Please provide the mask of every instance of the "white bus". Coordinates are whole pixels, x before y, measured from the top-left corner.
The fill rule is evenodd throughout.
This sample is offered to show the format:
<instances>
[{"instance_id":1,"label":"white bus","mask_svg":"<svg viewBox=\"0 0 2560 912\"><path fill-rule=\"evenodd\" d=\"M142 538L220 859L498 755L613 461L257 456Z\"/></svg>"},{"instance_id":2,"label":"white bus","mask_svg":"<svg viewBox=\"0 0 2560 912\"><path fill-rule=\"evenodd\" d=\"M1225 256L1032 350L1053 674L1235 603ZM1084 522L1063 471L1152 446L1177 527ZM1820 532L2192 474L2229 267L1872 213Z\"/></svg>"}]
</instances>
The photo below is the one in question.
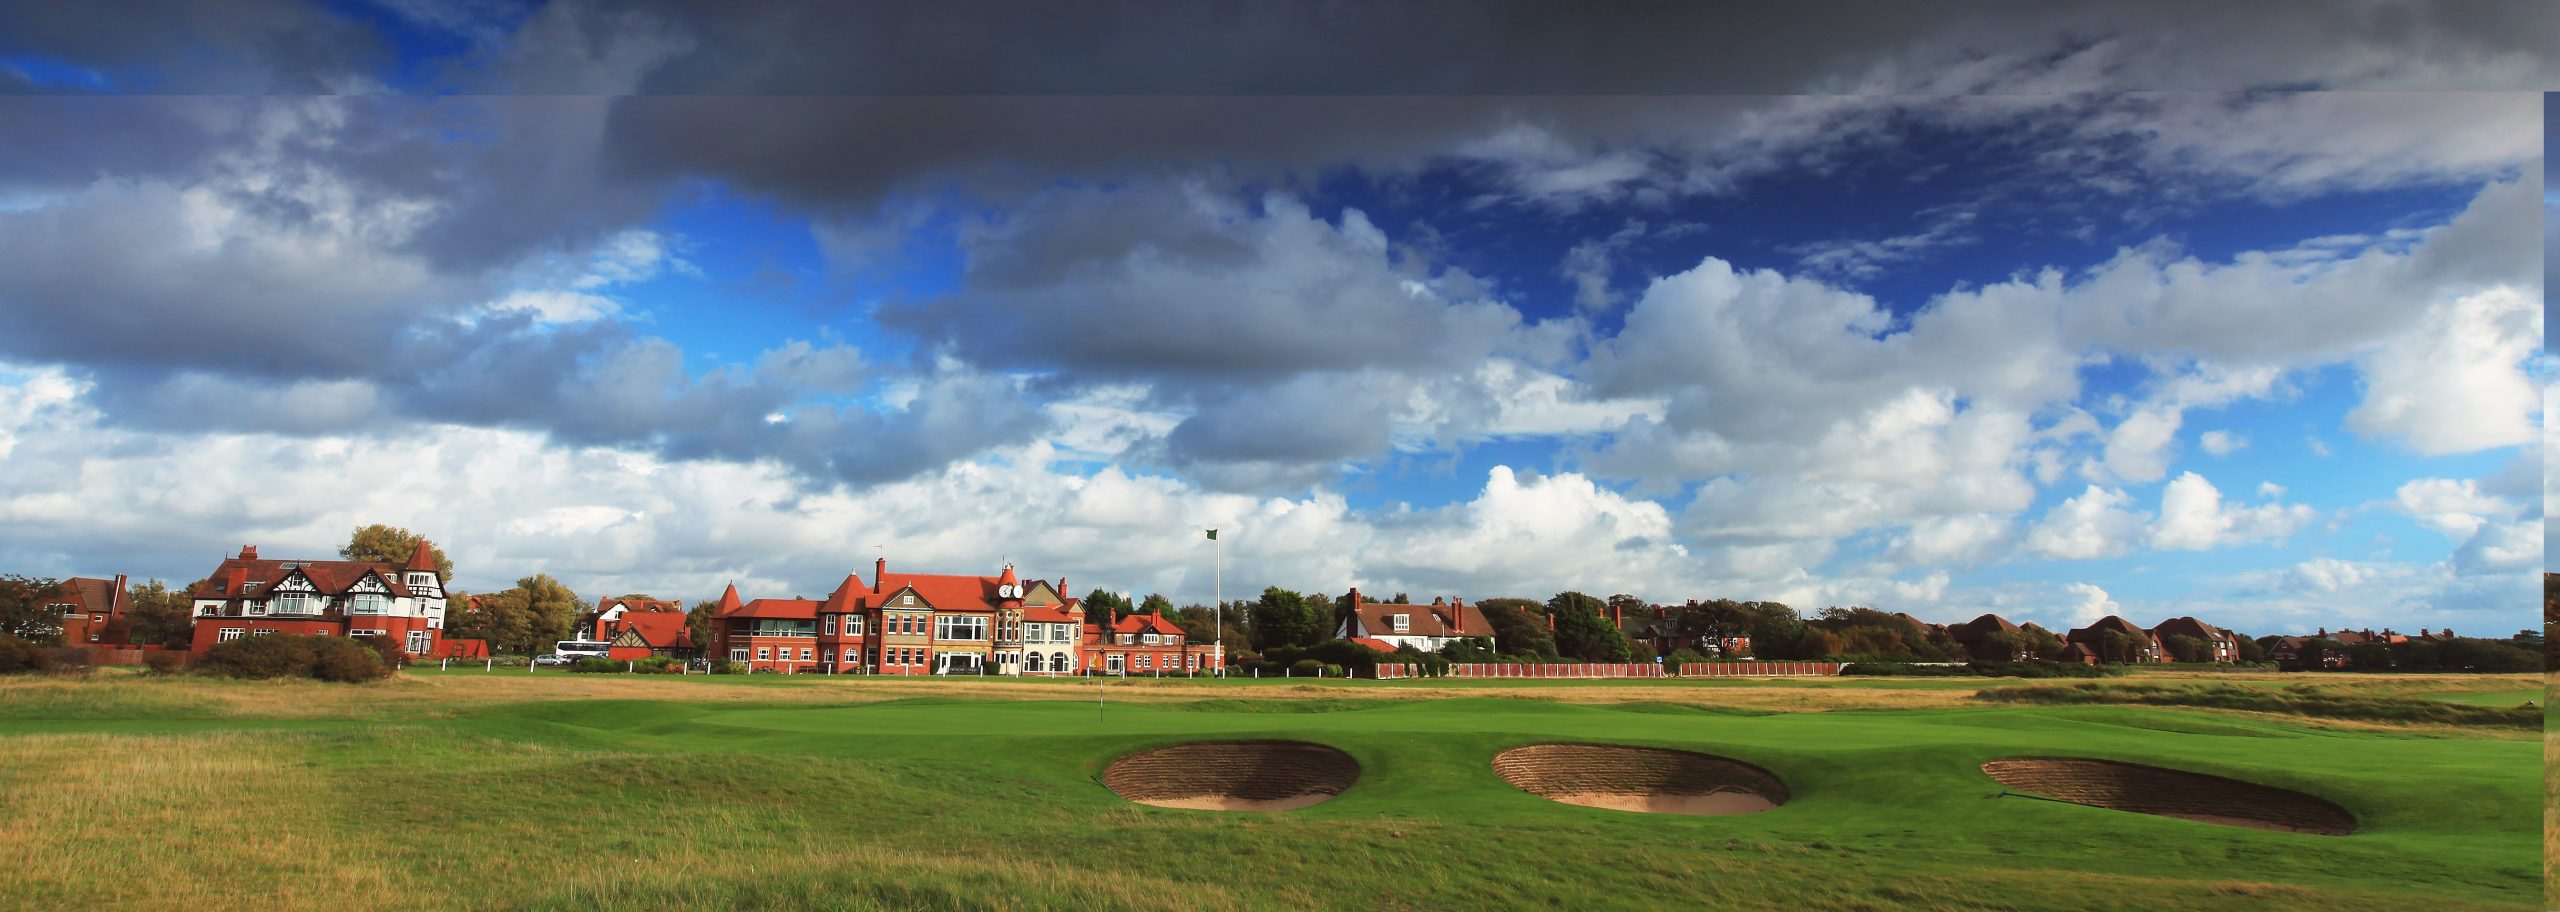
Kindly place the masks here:
<instances>
[{"instance_id":1,"label":"white bus","mask_svg":"<svg viewBox=\"0 0 2560 912\"><path fill-rule=\"evenodd\" d=\"M573 659L587 657L605 658L609 655L609 643L599 641L565 640L556 642L554 651L563 658Z\"/></svg>"}]
</instances>

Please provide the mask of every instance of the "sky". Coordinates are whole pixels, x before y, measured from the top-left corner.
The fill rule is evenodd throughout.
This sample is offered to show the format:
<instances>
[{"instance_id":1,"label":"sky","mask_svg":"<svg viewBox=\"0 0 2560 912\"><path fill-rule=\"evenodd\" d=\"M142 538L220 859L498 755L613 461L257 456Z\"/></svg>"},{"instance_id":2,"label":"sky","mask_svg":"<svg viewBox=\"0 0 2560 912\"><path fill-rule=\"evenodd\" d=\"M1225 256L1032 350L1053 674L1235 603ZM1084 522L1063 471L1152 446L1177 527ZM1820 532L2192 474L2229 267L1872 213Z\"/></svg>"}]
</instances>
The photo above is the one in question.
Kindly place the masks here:
<instances>
[{"instance_id":1,"label":"sky","mask_svg":"<svg viewBox=\"0 0 2560 912\"><path fill-rule=\"evenodd\" d=\"M1713 11L1582 16L1542 4L1225 4L768 6L748 13L688 3L242 0L144 11L0 4L0 572L195 580L244 543L276 556L328 557L356 525L390 522L434 538L472 592L547 572L586 594L817 596L879 557L912 572L1024 573L1191 603L1285 588L1471 598L1628 593L1659 602L1725 597L2077 626L2113 612L2145 624L2188 613L2254 634L2372 625L2502 635L2529 626L2547 530L2548 90L2560 51L2538 4L2117 5L1816 3L1732 21Z\"/></svg>"}]
</instances>

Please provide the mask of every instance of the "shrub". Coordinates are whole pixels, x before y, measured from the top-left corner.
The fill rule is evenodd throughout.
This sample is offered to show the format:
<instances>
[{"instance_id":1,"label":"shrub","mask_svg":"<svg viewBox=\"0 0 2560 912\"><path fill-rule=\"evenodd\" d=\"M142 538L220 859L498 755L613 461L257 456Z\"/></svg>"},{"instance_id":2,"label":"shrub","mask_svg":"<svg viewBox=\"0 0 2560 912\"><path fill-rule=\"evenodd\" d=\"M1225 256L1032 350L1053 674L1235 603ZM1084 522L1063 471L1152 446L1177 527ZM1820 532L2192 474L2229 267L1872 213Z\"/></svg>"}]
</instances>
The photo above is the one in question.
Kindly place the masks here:
<instances>
[{"instance_id":1,"label":"shrub","mask_svg":"<svg viewBox=\"0 0 2560 912\"><path fill-rule=\"evenodd\" d=\"M377 648L365 641L388 637L311 637L310 647L312 654L311 676L319 680L343 683L357 683L380 679L397 671L396 666L386 664Z\"/></svg>"},{"instance_id":2,"label":"shrub","mask_svg":"<svg viewBox=\"0 0 2560 912\"><path fill-rule=\"evenodd\" d=\"M1675 674L1681 665L1693 663L1703 663L1709 661L1708 657L1692 648L1684 647L1674 651L1665 657L1664 662Z\"/></svg>"},{"instance_id":3,"label":"shrub","mask_svg":"<svg viewBox=\"0 0 2560 912\"><path fill-rule=\"evenodd\" d=\"M1287 667L1288 672L1291 676L1306 677L1314 677L1320 674L1325 664L1315 659L1309 658L1293 661Z\"/></svg>"},{"instance_id":4,"label":"shrub","mask_svg":"<svg viewBox=\"0 0 2560 912\"><path fill-rule=\"evenodd\" d=\"M623 661L597 657L582 657L574 661L567 669L572 672L583 673L623 673L627 668Z\"/></svg>"},{"instance_id":5,"label":"shrub","mask_svg":"<svg viewBox=\"0 0 2560 912\"><path fill-rule=\"evenodd\" d=\"M150 673L167 675L181 673L185 668L187 656L184 652L172 650L153 650L145 653L143 662Z\"/></svg>"},{"instance_id":6,"label":"shrub","mask_svg":"<svg viewBox=\"0 0 2560 912\"><path fill-rule=\"evenodd\" d=\"M95 669L95 656L89 648L80 646L61 646L46 649L46 672L54 674L87 674Z\"/></svg>"},{"instance_id":7,"label":"shrub","mask_svg":"<svg viewBox=\"0 0 2560 912\"><path fill-rule=\"evenodd\" d=\"M0 632L0 674L38 672L47 668L47 658L42 648L27 640L6 632Z\"/></svg>"},{"instance_id":8,"label":"shrub","mask_svg":"<svg viewBox=\"0 0 2560 912\"><path fill-rule=\"evenodd\" d=\"M310 676L317 658L311 643L314 637L288 634L246 636L211 647L195 664L199 673L217 676L260 679Z\"/></svg>"},{"instance_id":9,"label":"shrub","mask_svg":"<svg viewBox=\"0 0 2560 912\"><path fill-rule=\"evenodd\" d=\"M730 660L721 660L713 664L711 670L715 674L746 674L750 666L746 663Z\"/></svg>"}]
</instances>

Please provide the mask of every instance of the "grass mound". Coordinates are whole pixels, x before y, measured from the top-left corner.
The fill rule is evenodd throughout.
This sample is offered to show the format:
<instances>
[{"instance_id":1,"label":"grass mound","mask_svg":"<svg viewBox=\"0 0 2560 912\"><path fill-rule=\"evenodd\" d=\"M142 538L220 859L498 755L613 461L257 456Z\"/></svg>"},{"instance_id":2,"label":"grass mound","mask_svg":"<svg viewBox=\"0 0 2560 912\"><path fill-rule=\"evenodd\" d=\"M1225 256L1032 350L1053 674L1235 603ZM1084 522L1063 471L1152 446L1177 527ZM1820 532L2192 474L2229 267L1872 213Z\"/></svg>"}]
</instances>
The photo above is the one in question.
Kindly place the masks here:
<instances>
[{"instance_id":1,"label":"grass mound","mask_svg":"<svg viewBox=\"0 0 2560 912\"><path fill-rule=\"evenodd\" d=\"M2217 683L2182 684L2178 683L2112 682L1988 689L1973 695L1976 700L1995 703L2062 705L2071 704L2121 704L2210 708L2377 722L2508 728L2540 728L2544 722L2540 708L2483 706L2407 697L2367 696L2331 692L2305 685L2269 688Z\"/></svg>"},{"instance_id":2,"label":"grass mound","mask_svg":"<svg viewBox=\"0 0 2560 912\"><path fill-rule=\"evenodd\" d=\"M2354 832L2354 816L2331 802L2302 793L2215 776L2120 762L2073 758L2009 758L1983 764L1982 770L2007 788L2068 803L2212 823L2280 831L2340 836Z\"/></svg>"},{"instance_id":3,"label":"grass mound","mask_svg":"<svg viewBox=\"0 0 2560 912\"><path fill-rule=\"evenodd\" d=\"M1104 772L1101 783L1124 799L1152 806L1195 809L1257 811L1289 810L1321 803L1349 788L1360 777L1360 765L1345 752L1325 745L1299 741L1257 740L1192 742L1136 752L1114 760Z\"/></svg>"},{"instance_id":4,"label":"grass mound","mask_svg":"<svg viewBox=\"0 0 2560 912\"><path fill-rule=\"evenodd\" d=\"M1608 745L1552 743L1523 746L1501 752L1493 761L1494 772L1515 787L1560 803L1643 812L1717 815L1751 813L1771 809L1789 800L1789 790L1776 776L1756 766L1731 759L1678 750Z\"/></svg>"}]
</instances>

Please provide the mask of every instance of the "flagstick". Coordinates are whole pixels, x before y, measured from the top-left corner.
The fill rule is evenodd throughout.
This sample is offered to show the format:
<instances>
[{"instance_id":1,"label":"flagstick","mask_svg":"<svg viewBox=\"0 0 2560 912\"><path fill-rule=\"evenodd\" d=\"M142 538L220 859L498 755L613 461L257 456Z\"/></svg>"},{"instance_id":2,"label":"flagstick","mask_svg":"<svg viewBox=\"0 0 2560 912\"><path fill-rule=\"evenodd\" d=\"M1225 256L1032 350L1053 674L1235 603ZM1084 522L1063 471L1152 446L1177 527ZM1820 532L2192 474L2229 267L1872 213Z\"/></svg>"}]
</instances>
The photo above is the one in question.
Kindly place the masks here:
<instances>
[{"instance_id":1,"label":"flagstick","mask_svg":"<svg viewBox=\"0 0 2560 912\"><path fill-rule=\"evenodd\" d=\"M1213 544L1213 637L1215 644L1215 653L1213 660L1217 663L1213 675L1221 679L1224 674L1223 650L1222 543L1215 536L1215 530L1210 530Z\"/></svg>"}]
</instances>

